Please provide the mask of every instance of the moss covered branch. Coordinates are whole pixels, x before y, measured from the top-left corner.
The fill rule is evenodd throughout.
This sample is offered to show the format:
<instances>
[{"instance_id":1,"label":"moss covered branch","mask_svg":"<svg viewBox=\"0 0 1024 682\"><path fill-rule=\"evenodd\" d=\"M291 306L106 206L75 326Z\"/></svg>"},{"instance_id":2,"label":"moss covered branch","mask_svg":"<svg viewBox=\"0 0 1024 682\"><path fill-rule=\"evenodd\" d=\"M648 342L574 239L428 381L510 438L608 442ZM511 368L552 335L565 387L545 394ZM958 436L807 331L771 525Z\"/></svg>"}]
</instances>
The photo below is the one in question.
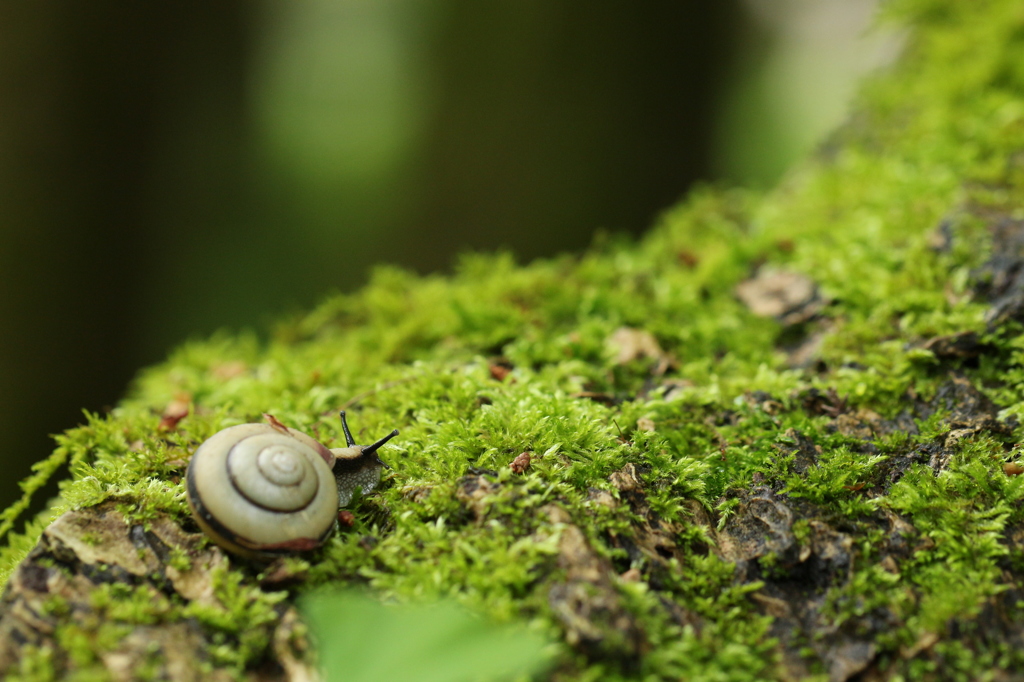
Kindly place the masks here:
<instances>
[{"instance_id":1,"label":"moss covered branch","mask_svg":"<svg viewBox=\"0 0 1024 682\"><path fill-rule=\"evenodd\" d=\"M879 679L1004 679L1023 670L1024 480L1015 447L1024 400L1024 11L1012 1L899 0L887 6L888 18L913 27L899 66L865 85L847 124L769 195L702 189L667 214L640 244L602 241L581 256L517 265L509 256L467 256L451 278L425 278L382 267L362 292L329 299L307 316L280 324L269 343L230 334L183 346L162 365L146 370L116 409L64 434L27 492L69 461L59 500L0 551L7 590L0 606L0 667L11 679L67 675L123 677L139 667L179 679L217 675L300 677L309 673L302 625L290 605L296 596L324 584L362 585L381 599L408 601L448 596L497 621L529 621L560 643L552 679ZM344 441L334 414L346 406L362 435L403 431L385 450L391 470L379 490L357 501L346 526L316 553L263 566L228 557L199 534L186 505L181 477L196 446L223 427L256 420L266 412L334 447ZM6 532L20 506L1 519Z\"/></svg>"}]
</instances>

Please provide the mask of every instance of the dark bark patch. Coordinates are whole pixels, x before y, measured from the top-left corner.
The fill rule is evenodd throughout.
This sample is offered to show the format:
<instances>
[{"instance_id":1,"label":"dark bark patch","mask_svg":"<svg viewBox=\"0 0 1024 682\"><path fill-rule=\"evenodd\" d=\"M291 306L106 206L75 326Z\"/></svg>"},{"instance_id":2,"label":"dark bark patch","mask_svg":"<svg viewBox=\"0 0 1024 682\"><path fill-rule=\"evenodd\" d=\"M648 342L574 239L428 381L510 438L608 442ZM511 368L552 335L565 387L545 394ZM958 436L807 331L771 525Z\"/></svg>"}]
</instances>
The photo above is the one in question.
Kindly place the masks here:
<instances>
[{"instance_id":1,"label":"dark bark patch","mask_svg":"<svg viewBox=\"0 0 1024 682\"><path fill-rule=\"evenodd\" d=\"M740 574L749 579L766 579L774 581L798 580L805 589L812 590L847 581L852 563L852 540L847 534L837 531L824 519L821 511L811 505L797 503L766 488L753 489L717 535L718 551L724 558L737 564Z\"/></svg>"},{"instance_id":2,"label":"dark bark patch","mask_svg":"<svg viewBox=\"0 0 1024 682\"><path fill-rule=\"evenodd\" d=\"M983 343L976 332L970 331L955 334L933 337L922 342L918 347L931 352L939 362L959 361L975 359L995 348L991 344Z\"/></svg>"},{"instance_id":3,"label":"dark bark patch","mask_svg":"<svg viewBox=\"0 0 1024 682\"><path fill-rule=\"evenodd\" d=\"M976 294L992 304L987 316L990 328L996 328L1011 320L1024 321L1024 221L1001 215L991 220L989 228L992 239L992 253L987 261L972 272L972 284Z\"/></svg>"},{"instance_id":4,"label":"dark bark patch","mask_svg":"<svg viewBox=\"0 0 1024 682\"><path fill-rule=\"evenodd\" d=\"M925 451L929 444L917 446L906 452L902 452L890 455L887 459L879 464L875 481L887 493L895 483L900 480L910 467L919 463L927 463L930 459L931 453Z\"/></svg>"},{"instance_id":5,"label":"dark bark patch","mask_svg":"<svg viewBox=\"0 0 1024 682\"><path fill-rule=\"evenodd\" d=\"M854 449L871 455L880 452L877 440L897 432L917 437L920 433L916 420L929 418L938 410L948 413L945 422L950 429L931 442L911 444L901 451L887 453L887 459L879 464L874 479L884 492L889 490L914 463L928 464L937 474L946 468L951 458L958 452L960 443L981 433L988 433L1001 438L1010 438L1016 425L1016 420L1001 421L998 417L999 408L964 376L953 374L939 387L934 398L926 402L913 395L906 395L903 402L909 405L892 419L887 419L866 408L855 409L832 388L825 391L810 389L794 396L807 413L814 415L826 414L834 418L825 426L826 430L861 442Z\"/></svg>"},{"instance_id":6,"label":"dark bark patch","mask_svg":"<svg viewBox=\"0 0 1024 682\"><path fill-rule=\"evenodd\" d=\"M611 546L627 551L632 568L637 568L649 574L649 580L655 588L661 587L661 578L670 568L668 560L674 559L681 563L684 559L684 553L675 540L683 528L678 524L669 522L662 518L651 509L644 491L640 473L631 462L609 477L610 482L619 490L620 498L626 502L633 517L628 534L613 532L608 536Z\"/></svg>"},{"instance_id":7,"label":"dark bark patch","mask_svg":"<svg viewBox=\"0 0 1024 682\"><path fill-rule=\"evenodd\" d=\"M753 489L717 536L719 554L737 565L737 580L743 582L762 581L763 588L751 596L762 612L773 617L771 635L779 639L783 663L789 676L795 679L813 674L807 654L808 646L833 681L839 682L853 678L866 670L875 660L878 651L872 639L875 633L891 630L896 618L887 610L852 619L837 627L823 612L828 588L847 584L853 572L856 552L853 537L825 520L820 510L776 494L764 487ZM791 446L809 461L815 446L809 439L798 435Z\"/></svg>"},{"instance_id":8,"label":"dark bark patch","mask_svg":"<svg viewBox=\"0 0 1024 682\"><path fill-rule=\"evenodd\" d=\"M614 578L615 572L610 562L595 552L580 529L571 523L568 514L560 507L551 504L543 509L554 523L563 524L558 547L558 566L565 578L552 584L548 591L548 603L555 617L562 625L568 643L594 659L613 659L628 670L639 665L639 657L645 647L645 635L635 616L627 610L615 587Z\"/></svg>"},{"instance_id":9,"label":"dark bark patch","mask_svg":"<svg viewBox=\"0 0 1024 682\"><path fill-rule=\"evenodd\" d=\"M48 582L50 570L43 566L34 564L26 564L21 573L21 582L26 589L33 592L44 594L49 591Z\"/></svg>"},{"instance_id":10,"label":"dark bark patch","mask_svg":"<svg viewBox=\"0 0 1024 682\"><path fill-rule=\"evenodd\" d=\"M948 422L953 429L973 429L977 431L985 430L999 435L1012 435L1013 425L998 421L999 408L986 396L975 388L965 376L953 375L950 380L941 385L931 403L933 408L942 409L949 412Z\"/></svg>"},{"instance_id":11,"label":"dark bark patch","mask_svg":"<svg viewBox=\"0 0 1024 682\"><path fill-rule=\"evenodd\" d=\"M486 515L490 505L489 498L501 488L501 484L491 479L497 477L497 472L492 472L488 470L480 470L475 468L470 471L479 471L483 473L471 473L461 478L458 482L456 490L456 498L463 503L477 521L481 521Z\"/></svg>"},{"instance_id":12,"label":"dark bark patch","mask_svg":"<svg viewBox=\"0 0 1024 682\"><path fill-rule=\"evenodd\" d=\"M812 440L799 431L791 428L787 430L783 438L787 441L774 446L784 458L792 455L793 459L789 466L789 470L793 473L804 476L811 469L817 467L821 450Z\"/></svg>"},{"instance_id":13,"label":"dark bark patch","mask_svg":"<svg viewBox=\"0 0 1024 682\"><path fill-rule=\"evenodd\" d=\"M792 532L793 516L792 511L769 491L764 491L743 502L738 510L727 522L725 526L718 534L718 547L724 558L739 564L769 555L787 555L796 543Z\"/></svg>"}]
</instances>

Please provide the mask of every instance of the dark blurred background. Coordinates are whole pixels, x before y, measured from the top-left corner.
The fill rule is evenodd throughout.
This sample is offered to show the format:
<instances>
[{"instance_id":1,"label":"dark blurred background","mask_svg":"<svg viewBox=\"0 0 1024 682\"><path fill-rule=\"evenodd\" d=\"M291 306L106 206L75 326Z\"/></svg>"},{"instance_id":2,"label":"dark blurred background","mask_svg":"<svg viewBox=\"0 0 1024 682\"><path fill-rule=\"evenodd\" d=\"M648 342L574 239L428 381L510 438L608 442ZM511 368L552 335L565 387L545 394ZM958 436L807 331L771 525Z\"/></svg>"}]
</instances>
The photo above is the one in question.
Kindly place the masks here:
<instances>
[{"instance_id":1,"label":"dark blurred background","mask_svg":"<svg viewBox=\"0 0 1024 682\"><path fill-rule=\"evenodd\" d=\"M266 330L273 318L310 307L330 292L356 290L374 263L389 262L422 272L444 271L461 250L507 248L523 260L586 248L596 230L640 234L697 180L768 186L840 118L857 76L896 54L899 36L874 30L865 39L875 0L503 0L310 0L303 2L136 3L97 1L0 3L0 409L8 421L0 461L8 473L0 482L0 508L17 495L17 482L54 446L48 435L82 423L82 411L114 405L138 368L161 360L178 342L225 328Z\"/></svg>"}]
</instances>

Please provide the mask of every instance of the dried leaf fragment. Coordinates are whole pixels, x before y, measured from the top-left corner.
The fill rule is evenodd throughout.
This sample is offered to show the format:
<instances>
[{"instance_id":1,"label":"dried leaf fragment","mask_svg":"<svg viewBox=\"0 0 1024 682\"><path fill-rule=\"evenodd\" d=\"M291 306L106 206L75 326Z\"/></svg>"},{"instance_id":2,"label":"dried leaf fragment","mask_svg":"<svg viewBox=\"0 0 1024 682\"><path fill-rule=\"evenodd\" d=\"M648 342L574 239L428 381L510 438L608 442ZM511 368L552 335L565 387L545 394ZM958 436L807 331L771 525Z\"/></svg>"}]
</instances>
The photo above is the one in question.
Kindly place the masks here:
<instances>
[{"instance_id":1,"label":"dried leaf fragment","mask_svg":"<svg viewBox=\"0 0 1024 682\"><path fill-rule=\"evenodd\" d=\"M691 251L683 249L677 252L677 259L680 264L687 268L692 269L699 265L701 258Z\"/></svg>"},{"instance_id":2,"label":"dried leaf fragment","mask_svg":"<svg viewBox=\"0 0 1024 682\"><path fill-rule=\"evenodd\" d=\"M611 405L615 405L617 401L616 397L612 393L589 391L582 391L570 395L571 397L589 399L602 404Z\"/></svg>"},{"instance_id":3,"label":"dried leaf fragment","mask_svg":"<svg viewBox=\"0 0 1024 682\"><path fill-rule=\"evenodd\" d=\"M621 365L635 360L648 358L667 363L667 357L654 336L649 331L628 327L620 327L608 338L608 344L615 353L615 363Z\"/></svg>"},{"instance_id":4,"label":"dried leaf fragment","mask_svg":"<svg viewBox=\"0 0 1024 682\"><path fill-rule=\"evenodd\" d=\"M191 396L186 395L182 395L169 402L161 414L161 420L158 425L158 430L165 431L170 431L177 427L178 423L186 417L190 412L191 404Z\"/></svg>"},{"instance_id":5,"label":"dried leaf fragment","mask_svg":"<svg viewBox=\"0 0 1024 682\"><path fill-rule=\"evenodd\" d=\"M772 317L787 325L799 324L812 318L824 307L816 285L807 275L788 271L768 268L762 270L754 277L738 284L735 290L737 297L756 315L762 317Z\"/></svg>"},{"instance_id":6,"label":"dried leaf fragment","mask_svg":"<svg viewBox=\"0 0 1024 682\"><path fill-rule=\"evenodd\" d=\"M852 677L865 670L875 657L877 650L876 646L870 642L853 640L844 642L832 648L826 657L829 661L829 682L844 682Z\"/></svg>"},{"instance_id":7,"label":"dried leaf fragment","mask_svg":"<svg viewBox=\"0 0 1024 682\"><path fill-rule=\"evenodd\" d=\"M247 365L241 361L230 361L212 367L211 374L217 379L226 380L240 376L244 374L248 371Z\"/></svg>"},{"instance_id":8,"label":"dried leaf fragment","mask_svg":"<svg viewBox=\"0 0 1024 682\"><path fill-rule=\"evenodd\" d=\"M510 469L516 474L522 474L530 467L531 461L531 453L527 451L520 454L510 463Z\"/></svg>"},{"instance_id":9,"label":"dried leaf fragment","mask_svg":"<svg viewBox=\"0 0 1024 682\"><path fill-rule=\"evenodd\" d=\"M610 482L621 492L628 492L641 489L642 488L636 468L632 463L628 463L621 469L612 473L609 477Z\"/></svg>"},{"instance_id":10,"label":"dried leaf fragment","mask_svg":"<svg viewBox=\"0 0 1024 682\"><path fill-rule=\"evenodd\" d=\"M265 413L262 416L267 423L276 430L289 435L289 428L285 425L273 415Z\"/></svg>"},{"instance_id":11,"label":"dried leaf fragment","mask_svg":"<svg viewBox=\"0 0 1024 682\"><path fill-rule=\"evenodd\" d=\"M491 377L495 380L500 382L505 380L511 372L512 368L511 364L506 361L499 360L497 361L492 361L488 366L488 370Z\"/></svg>"}]
</instances>

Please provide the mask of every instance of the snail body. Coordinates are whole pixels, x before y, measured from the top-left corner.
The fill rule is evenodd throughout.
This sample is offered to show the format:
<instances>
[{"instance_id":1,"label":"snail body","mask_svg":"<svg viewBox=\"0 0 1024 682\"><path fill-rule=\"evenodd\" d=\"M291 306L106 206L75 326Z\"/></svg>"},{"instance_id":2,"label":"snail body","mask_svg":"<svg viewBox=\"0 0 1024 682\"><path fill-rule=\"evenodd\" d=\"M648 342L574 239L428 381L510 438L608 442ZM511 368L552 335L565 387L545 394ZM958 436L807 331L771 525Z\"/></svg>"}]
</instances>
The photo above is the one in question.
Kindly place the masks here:
<instances>
[{"instance_id":1,"label":"snail body","mask_svg":"<svg viewBox=\"0 0 1024 682\"><path fill-rule=\"evenodd\" d=\"M199 526L211 539L226 550L249 558L266 559L285 554L312 550L324 543L335 526L339 506L348 505L357 489L366 494L379 484L381 468L388 466L377 457L377 449L397 434L397 430L372 445L360 446L355 444L342 411L341 415L347 447L332 450L302 432L287 427L268 414L266 424L242 424L222 430L203 443L194 453L186 475L188 504Z\"/></svg>"}]
</instances>

